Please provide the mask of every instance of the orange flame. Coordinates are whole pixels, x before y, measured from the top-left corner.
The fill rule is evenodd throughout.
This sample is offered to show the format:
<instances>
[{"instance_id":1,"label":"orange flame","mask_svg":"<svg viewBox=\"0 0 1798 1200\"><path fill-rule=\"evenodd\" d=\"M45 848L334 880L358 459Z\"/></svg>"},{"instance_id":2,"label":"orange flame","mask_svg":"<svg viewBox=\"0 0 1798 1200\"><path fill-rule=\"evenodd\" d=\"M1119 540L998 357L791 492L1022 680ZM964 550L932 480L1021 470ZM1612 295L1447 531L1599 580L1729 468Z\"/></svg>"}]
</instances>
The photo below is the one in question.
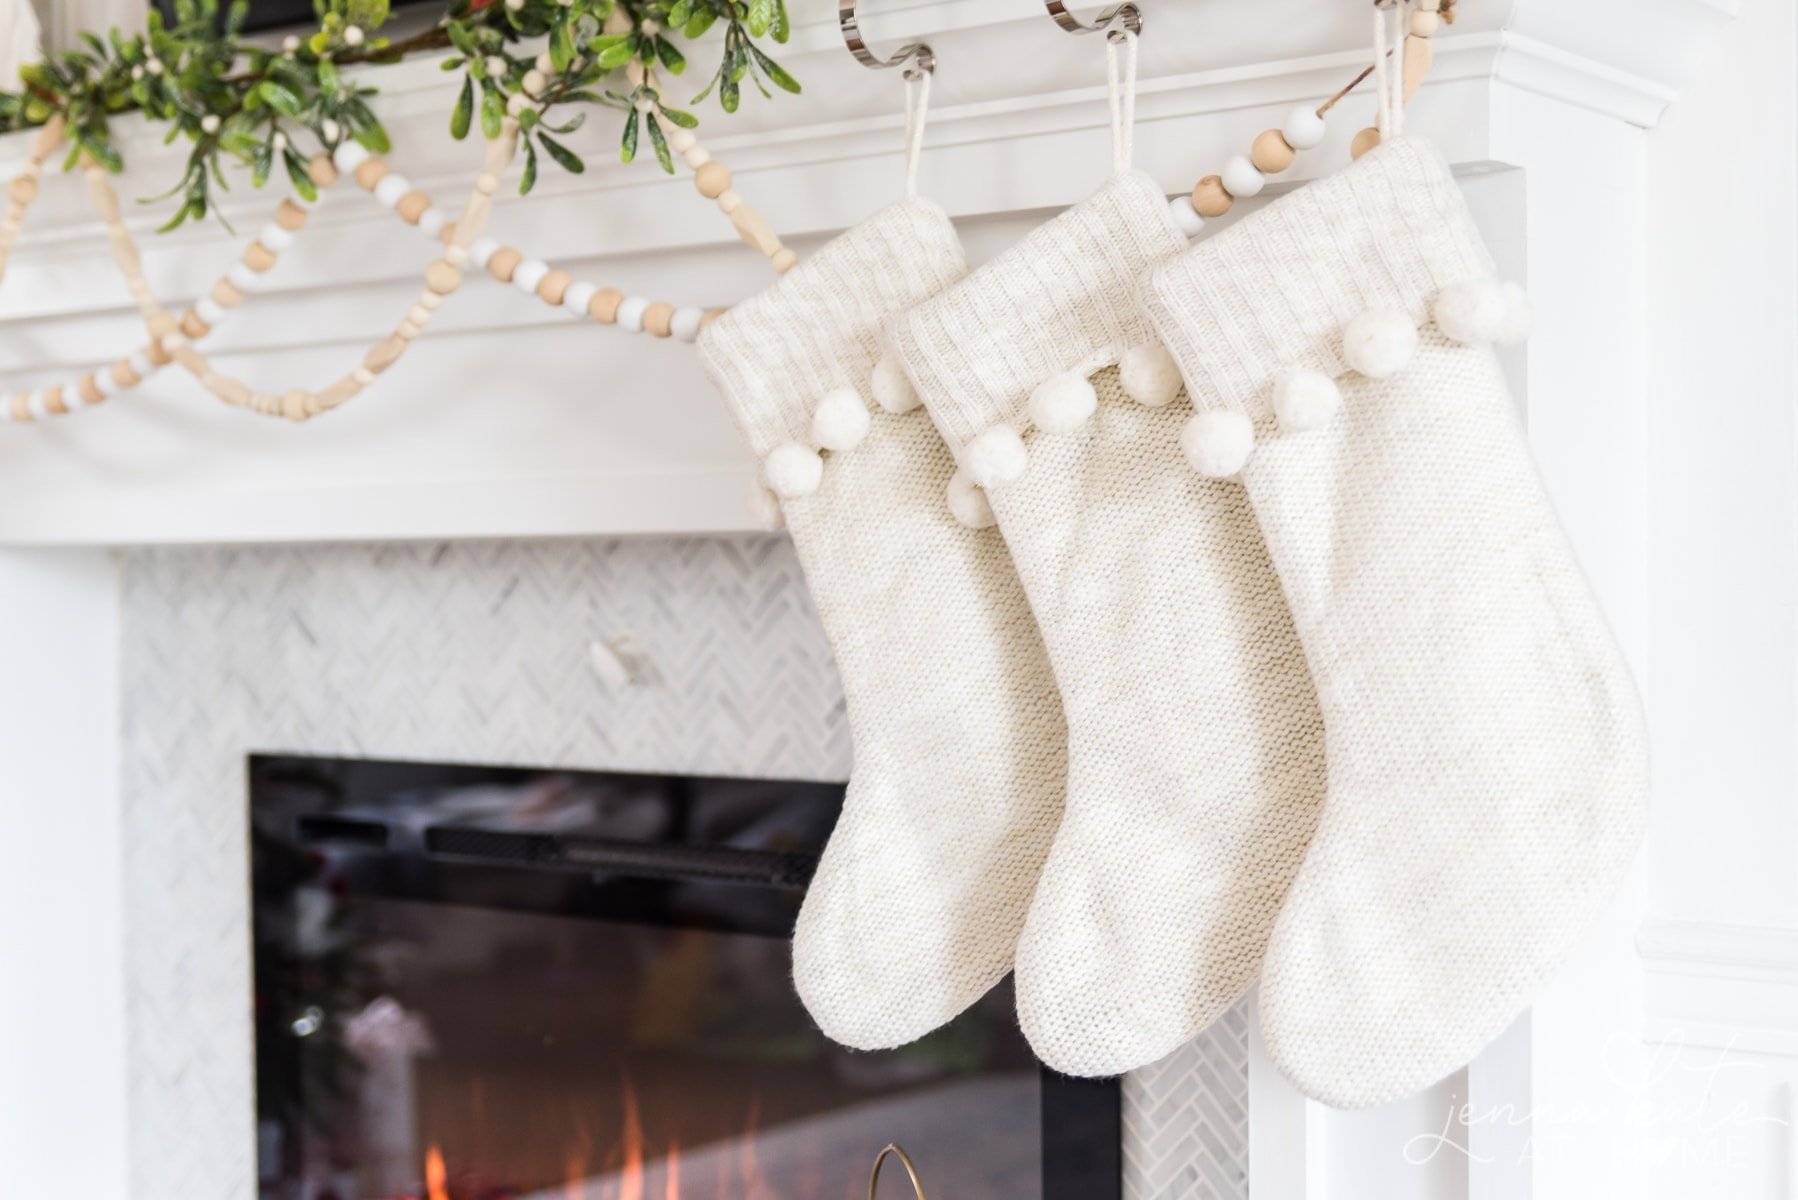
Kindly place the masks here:
<instances>
[{"instance_id":1,"label":"orange flame","mask_svg":"<svg viewBox=\"0 0 1798 1200\"><path fill-rule=\"evenodd\" d=\"M644 1176L644 1137L635 1093L627 1078L625 1085L624 1100L625 1105L623 1140L624 1160L620 1183L619 1200L644 1200L645 1183Z\"/></svg>"},{"instance_id":2,"label":"orange flame","mask_svg":"<svg viewBox=\"0 0 1798 1200\"><path fill-rule=\"evenodd\" d=\"M671 1142L668 1151L665 1196L665 1200L681 1200L679 1143Z\"/></svg>"},{"instance_id":3,"label":"orange flame","mask_svg":"<svg viewBox=\"0 0 1798 1200\"><path fill-rule=\"evenodd\" d=\"M425 1178L428 1200L451 1200L447 1184L447 1172L444 1157L439 1147L433 1144L428 1150L425 1162Z\"/></svg>"}]
</instances>

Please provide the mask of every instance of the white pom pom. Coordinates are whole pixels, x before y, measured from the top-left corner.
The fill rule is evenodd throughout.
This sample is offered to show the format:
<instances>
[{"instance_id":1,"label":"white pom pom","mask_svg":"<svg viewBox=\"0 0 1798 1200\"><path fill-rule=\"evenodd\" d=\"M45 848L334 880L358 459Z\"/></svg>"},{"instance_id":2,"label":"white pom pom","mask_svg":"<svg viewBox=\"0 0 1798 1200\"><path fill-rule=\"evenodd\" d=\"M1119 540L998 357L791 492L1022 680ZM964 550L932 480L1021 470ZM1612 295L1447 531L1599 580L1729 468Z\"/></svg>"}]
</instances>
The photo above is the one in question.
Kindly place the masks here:
<instances>
[{"instance_id":1,"label":"white pom pom","mask_svg":"<svg viewBox=\"0 0 1798 1200\"><path fill-rule=\"evenodd\" d=\"M1032 423L1043 432L1051 434L1069 433L1079 428L1093 415L1098 403L1096 393L1089 381L1077 373L1067 372L1044 381L1033 390L1028 401L1028 410Z\"/></svg>"},{"instance_id":2,"label":"white pom pom","mask_svg":"<svg viewBox=\"0 0 1798 1200\"><path fill-rule=\"evenodd\" d=\"M1408 315L1398 310L1379 309L1366 312L1350 321L1343 331L1344 344L1343 355L1348 366L1368 378L1385 380L1403 370L1410 362L1416 348L1418 338L1417 329Z\"/></svg>"},{"instance_id":3,"label":"white pom pom","mask_svg":"<svg viewBox=\"0 0 1798 1200\"><path fill-rule=\"evenodd\" d=\"M756 527L771 532L781 529L784 525L784 516L777 496L759 480L753 480L746 496L748 510Z\"/></svg>"},{"instance_id":4,"label":"white pom pom","mask_svg":"<svg viewBox=\"0 0 1798 1200\"><path fill-rule=\"evenodd\" d=\"M1325 119L1317 115L1315 109L1307 106L1300 106L1289 113L1282 127L1282 134L1290 146L1299 151L1312 149L1321 144L1325 137L1327 130Z\"/></svg>"},{"instance_id":5,"label":"white pom pom","mask_svg":"<svg viewBox=\"0 0 1798 1200\"><path fill-rule=\"evenodd\" d=\"M1228 160L1221 175L1224 188L1232 197L1243 199L1258 195L1266 185L1266 177L1246 156L1238 155Z\"/></svg>"},{"instance_id":6,"label":"white pom pom","mask_svg":"<svg viewBox=\"0 0 1798 1200\"><path fill-rule=\"evenodd\" d=\"M1160 408L1175 399L1182 386L1182 378L1177 364L1170 352L1160 342L1130 347L1120 361L1120 381L1126 393L1135 401L1147 407Z\"/></svg>"},{"instance_id":7,"label":"white pom pom","mask_svg":"<svg viewBox=\"0 0 1798 1200\"><path fill-rule=\"evenodd\" d=\"M885 411L897 415L908 413L920 406L921 400L911 382L897 360L889 355L884 355L876 363L871 375L871 389L875 400Z\"/></svg>"},{"instance_id":8,"label":"white pom pom","mask_svg":"<svg viewBox=\"0 0 1798 1200\"><path fill-rule=\"evenodd\" d=\"M794 499L807 496L816 491L822 480L823 462L817 452L799 443L786 443L771 451L764 463L764 480L769 489L781 499Z\"/></svg>"},{"instance_id":9,"label":"white pom pom","mask_svg":"<svg viewBox=\"0 0 1798 1200\"><path fill-rule=\"evenodd\" d=\"M1197 414L1186 423L1180 437L1181 447L1190 465L1201 475L1211 478L1225 478L1236 475L1248 461L1254 445L1253 423L1243 414L1226 410L1207 410Z\"/></svg>"},{"instance_id":10,"label":"white pom pom","mask_svg":"<svg viewBox=\"0 0 1798 1200\"><path fill-rule=\"evenodd\" d=\"M1523 342L1529 337L1533 322L1533 305L1525 289L1514 281L1500 284L1506 306L1506 316L1494 339L1498 344L1509 345Z\"/></svg>"},{"instance_id":11,"label":"white pom pom","mask_svg":"<svg viewBox=\"0 0 1798 1200\"><path fill-rule=\"evenodd\" d=\"M1189 196L1182 194L1169 201L1169 210L1175 222L1188 239L1195 237L1204 229L1206 223L1205 218L1194 209Z\"/></svg>"},{"instance_id":12,"label":"white pom pom","mask_svg":"<svg viewBox=\"0 0 1798 1200\"><path fill-rule=\"evenodd\" d=\"M852 388L840 387L826 394L814 413L811 429L813 439L825 449L840 452L854 449L866 436L870 429L871 419L863 398Z\"/></svg>"},{"instance_id":13,"label":"white pom pom","mask_svg":"<svg viewBox=\"0 0 1798 1200\"><path fill-rule=\"evenodd\" d=\"M1340 389L1331 377L1315 370L1296 370L1281 376L1275 383L1272 395L1272 408L1283 431L1298 432L1320 428L1331 420L1342 404Z\"/></svg>"},{"instance_id":14,"label":"white pom pom","mask_svg":"<svg viewBox=\"0 0 1798 1200\"><path fill-rule=\"evenodd\" d=\"M1492 343L1503 330L1509 309L1503 285L1496 280L1476 279L1453 284L1440 290L1434 302L1433 315L1436 326L1445 337L1460 343L1474 345Z\"/></svg>"},{"instance_id":15,"label":"white pom pom","mask_svg":"<svg viewBox=\"0 0 1798 1200\"><path fill-rule=\"evenodd\" d=\"M993 527L997 519L983 490L976 486L965 471L957 470L951 478L947 487L947 501L950 511L959 523L969 528L978 530Z\"/></svg>"},{"instance_id":16,"label":"white pom pom","mask_svg":"<svg viewBox=\"0 0 1798 1200\"><path fill-rule=\"evenodd\" d=\"M984 488L1002 487L1020 478L1028 467L1028 451L1018 430L1011 425L1001 424L990 427L971 440L963 449L960 463L974 485Z\"/></svg>"}]
</instances>

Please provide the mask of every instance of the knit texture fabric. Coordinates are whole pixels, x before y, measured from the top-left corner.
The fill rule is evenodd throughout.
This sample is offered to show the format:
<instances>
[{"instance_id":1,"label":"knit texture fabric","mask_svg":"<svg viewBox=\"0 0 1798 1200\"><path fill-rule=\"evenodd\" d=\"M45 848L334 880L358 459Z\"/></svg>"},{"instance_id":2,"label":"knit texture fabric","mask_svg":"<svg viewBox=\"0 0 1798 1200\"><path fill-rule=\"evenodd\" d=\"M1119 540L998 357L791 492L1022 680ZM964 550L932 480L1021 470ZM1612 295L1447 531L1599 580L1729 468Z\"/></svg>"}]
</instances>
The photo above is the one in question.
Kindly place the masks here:
<instances>
[{"instance_id":1,"label":"knit texture fabric","mask_svg":"<svg viewBox=\"0 0 1798 1200\"><path fill-rule=\"evenodd\" d=\"M938 425L956 446L998 422L1027 426L1027 399L1037 383L1070 369L1089 376L1099 399L1094 415L1073 433L1026 432L1030 464L1022 477L989 496L1046 640L1071 736L1067 811L1018 949L1016 986L1022 1027L1042 1060L1067 1074L1112 1075L1158 1060L1195 1036L1239 997L1254 979L1277 908L1303 856L1323 794L1322 724L1298 642L1241 488L1195 475L1176 446L1185 405L1149 408L1125 396L1115 364L1126 349L1152 338L1131 295L1141 273L1186 246L1158 188L1144 175L1127 173L894 326L894 346Z\"/></svg>"},{"instance_id":2,"label":"knit texture fabric","mask_svg":"<svg viewBox=\"0 0 1798 1200\"><path fill-rule=\"evenodd\" d=\"M944 490L955 464L921 409L898 416L875 407L870 432L855 449L828 455L818 491L782 506L806 579L842 676L855 760L844 811L808 892L794 938L794 978L805 1005L827 1036L852 1047L877 1050L910 1042L954 1017L1005 976L1065 798L1065 726L1044 650L998 531L965 529L944 508ZM902 203L840 236L773 286L708 326L699 342L702 358L759 458L781 443L807 440L812 411L826 391L847 385L867 396L884 321L962 276L964 262L953 228L934 204Z\"/></svg>"},{"instance_id":3,"label":"knit texture fabric","mask_svg":"<svg viewBox=\"0 0 1798 1200\"><path fill-rule=\"evenodd\" d=\"M1627 672L1540 485L1491 349L1454 344L1426 325L1411 366L1381 382L1344 370L1342 326L1369 309L1399 310L1421 323L1440 287L1490 275L1492 267L1446 164L1418 143L1400 140L1376 150L1342 173L1280 200L1153 273L1143 303L1181 365L1198 407L1238 410L1256 420L1257 446L1241 476L1293 612L1324 710L1329 796L1311 851L1290 892L1270 943L1259 1005L1272 1060L1305 1093L1339 1107L1373 1106L1414 1092L1463 1065L1516 1018L1616 890L1638 844L1646 804L1646 745L1639 705ZM1323 429L1282 433L1270 416L1270 385L1292 367L1337 376L1343 406Z\"/></svg>"}]
</instances>

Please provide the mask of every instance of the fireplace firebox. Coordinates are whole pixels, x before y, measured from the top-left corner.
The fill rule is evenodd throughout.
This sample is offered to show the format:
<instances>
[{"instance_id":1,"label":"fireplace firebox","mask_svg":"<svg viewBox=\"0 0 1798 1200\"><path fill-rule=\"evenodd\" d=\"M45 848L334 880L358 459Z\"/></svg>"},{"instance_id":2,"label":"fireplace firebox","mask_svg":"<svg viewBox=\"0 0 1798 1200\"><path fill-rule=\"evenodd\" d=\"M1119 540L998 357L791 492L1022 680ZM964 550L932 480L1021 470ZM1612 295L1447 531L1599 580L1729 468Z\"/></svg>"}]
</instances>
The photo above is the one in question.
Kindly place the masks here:
<instances>
[{"instance_id":1,"label":"fireplace firebox","mask_svg":"<svg viewBox=\"0 0 1798 1200\"><path fill-rule=\"evenodd\" d=\"M902 1050L862 1055L833 1046L808 1020L790 985L787 938L817 856L841 808L842 786L811 783L259 756L250 759L260 1197L269 1200L836 1200L865 1195L868 1164L888 1141L906 1146L929 1187L960 1200L1113 1200L1120 1195L1119 1094L1115 1082L1066 1080L1037 1065L1018 1031L1005 986L938 1033Z\"/></svg>"}]
</instances>

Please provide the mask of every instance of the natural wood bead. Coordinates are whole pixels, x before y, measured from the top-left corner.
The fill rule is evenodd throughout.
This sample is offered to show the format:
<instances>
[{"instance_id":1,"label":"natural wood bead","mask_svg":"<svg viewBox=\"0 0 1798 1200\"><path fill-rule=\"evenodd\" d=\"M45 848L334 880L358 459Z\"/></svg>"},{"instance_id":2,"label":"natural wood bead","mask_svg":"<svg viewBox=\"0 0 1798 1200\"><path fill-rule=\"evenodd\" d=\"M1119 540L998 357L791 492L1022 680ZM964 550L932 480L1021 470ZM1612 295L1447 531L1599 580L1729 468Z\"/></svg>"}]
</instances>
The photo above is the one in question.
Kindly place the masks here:
<instances>
[{"instance_id":1,"label":"natural wood bead","mask_svg":"<svg viewBox=\"0 0 1798 1200\"><path fill-rule=\"evenodd\" d=\"M196 311L190 308L182 316L180 320L180 331L191 339L197 340L206 337L211 331L212 327L199 316Z\"/></svg>"},{"instance_id":2,"label":"natural wood bead","mask_svg":"<svg viewBox=\"0 0 1798 1200\"><path fill-rule=\"evenodd\" d=\"M412 191L403 195L396 206L396 210L402 219L409 224L416 225L430 205L430 199L424 192Z\"/></svg>"},{"instance_id":3,"label":"natural wood bead","mask_svg":"<svg viewBox=\"0 0 1798 1200\"><path fill-rule=\"evenodd\" d=\"M212 299L222 307L229 308L242 303L244 299L243 293L227 279L222 278L216 281L211 292Z\"/></svg>"},{"instance_id":4,"label":"natural wood bead","mask_svg":"<svg viewBox=\"0 0 1798 1200\"><path fill-rule=\"evenodd\" d=\"M84 404L89 405L96 405L104 402L106 398L105 394L100 391L95 374L90 372L82 377L78 385L78 392Z\"/></svg>"},{"instance_id":5,"label":"natural wood bead","mask_svg":"<svg viewBox=\"0 0 1798 1200\"><path fill-rule=\"evenodd\" d=\"M1191 204L1196 212L1208 219L1224 215L1232 207L1234 199L1224 187L1220 176L1210 174L1198 182L1191 195Z\"/></svg>"},{"instance_id":6,"label":"natural wood bead","mask_svg":"<svg viewBox=\"0 0 1798 1200\"><path fill-rule=\"evenodd\" d=\"M485 196L490 196L498 189L499 179L496 173L490 172L484 172L477 177L475 184L475 190Z\"/></svg>"},{"instance_id":7,"label":"natural wood bead","mask_svg":"<svg viewBox=\"0 0 1798 1200\"><path fill-rule=\"evenodd\" d=\"M732 173L723 163L712 161L700 166L695 176L696 187L702 195L710 199L715 199L731 187Z\"/></svg>"},{"instance_id":8,"label":"natural wood bead","mask_svg":"<svg viewBox=\"0 0 1798 1200\"><path fill-rule=\"evenodd\" d=\"M45 389L43 393L45 410L60 415L65 415L70 411L64 397L64 385L54 385Z\"/></svg>"},{"instance_id":9,"label":"natural wood bead","mask_svg":"<svg viewBox=\"0 0 1798 1200\"><path fill-rule=\"evenodd\" d=\"M618 310L624 299L623 292L614 288L602 288L594 294L588 305L589 315L596 321L602 324L612 324L616 322Z\"/></svg>"},{"instance_id":10,"label":"natural wood bead","mask_svg":"<svg viewBox=\"0 0 1798 1200\"><path fill-rule=\"evenodd\" d=\"M488 258L487 267L492 277L501 282L510 282L523 256L518 250L510 247L501 247Z\"/></svg>"},{"instance_id":11,"label":"natural wood bead","mask_svg":"<svg viewBox=\"0 0 1798 1200\"><path fill-rule=\"evenodd\" d=\"M454 240L456 225L454 221L446 220L440 232L440 239L446 246L452 244Z\"/></svg>"},{"instance_id":12,"label":"natural wood bead","mask_svg":"<svg viewBox=\"0 0 1798 1200\"><path fill-rule=\"evenodd\" d=\"M284 199L277 209L274 219L280 227L291 232L300 229L308 220L308 213L306 209L291 199Z\"/></svg>"},{"instance_id":13,"label":"natural wood bead","mask_svg":"<svg viewBox=\"0 0 1798 1200\"><path fill-rule=\"evenodd\" d=\"M390 172L390 168L384 160L376 157L370 157L357 166L354 173L357 184L365 190L372 192L377 184Z\"/></svg>"},{"instance_id":14,"label":"natural wood bead","mask_svg":"<svg viewBox=\"0 0 1798 1200\"><path fill-rule=\"evenodd\" d=\"M128 388L135 387L141 382L141 378L132 367L128 359L119 359L111 367L113 379L116 385L121 388Z\"/></svg>"},{"instance_id":15,"label":"natural wood bead","mask_svg":"<svg viewBox=\"0 0 1798 1200\"><path fill-rule=\"evenodd\" d=\"M208 386L221 400L235 407L247 407L252 399L250 389L240 381L233 378L215 375L213 380Z\"/></svg>"},{"instance_id":16,"label":"natural wood bead","mask_svg":"<svg viewBox=\"0 0 1798 1200\"><path fill-rule=\"evenodd\" d=\"M307 164L307 172L309 177L317 187L326 188L333 186L339 179L339 171L330 157L322 153L313 157Z\"/></svg>"},{"instance_id":17,"label":"natural wood bead","mask_svg":"<svg viewBox=\"0 0 1798 1200\"><path fill-rule=\"evenodd\" d=\"M1373 149L1380 145L1382 139L1379 130L1375 127L1369 127L1362 130L1355 135L1351 144L1351 156L1357 160Z\"/></svg>"},{"instance_id":18,"label":"natural wood bead","mask_svg":"<svg viewBox=\"0 0 1798 1200\"><path fill-rule=\"evenodd\" d=\"M1259 170L1268 175L1279 174L1289 169L1295 160L1296 152L1287 142L1283 133L1277 129L1269 129L1258 135L1253 144L1250 156L1252 164Z\"/></svg>"},{"instance_id":19,"label":"natural wood bead","mask_svg":"<svg viewBox=\"0 0 1798 1200\"><path fill-rule=\"evenodd\" d=\"M327 387L318 397L320 408L326 410L336 408L351 399L361 391L363 385L351 376L345 376Z\"/></svg>"},{"instance_id":20,"label":"natural wood bead","mask_svg":"<svg viewBox=\"0 0 1798 1200\"><path fill-rule=\"evenodd\" d=\"M458 288L462 279L462 273L459 268L444 260L438 260L430 265L426 273L426 285L431 292L440 295L448 295Z\"/></svg>"},{"instance_id":21,"label":"natural wood bead","mask_svg":"<svg viewBox=\"0 0 1798 1200\"><path fill-rule=\"evenodd\" d=\"M658 301L649 305L642 318L642 325L645 331L658 338L665 338L672 335L672 321L675 311L675 305L665 301Z\"/></svg>"},{"instance_id":22,"label":"natural wood bead","mask_svg":"<svg viewBox=\"0 0 1798 1200\"><path fill-rule=\"evenodd\" d=\"M1441 19L1437 12L1418 10L1411 13L1409 20L1409 30L1412 35L1424 38L1433 37L1439 30Z\"/></svg>"},{"instance_id":23,"label":"natural wood bead","mask_svg":"<svg viewBox=\"0 0 1798 1200\"><path fill-rule=\"evenodd\" d=\"M378 374L394 363L406 350L406 341L398 336L390 336L382 342L371 348L365 356L363 364L370 371Z\"/></svg>"},{"instance_id":24,"label":"natural wood bead","mask_svg":"<svg viewBox=\"0 0 1798 1200\"><path fill-rule=\"evenodd\" d=\"M13 203L22 206L31 204L37 196L39 186L36 180L30 177L22 175L13 179L9 185L8 194Z\"/></svg>"},{"instance_id":25,"label":"natural wood bead","mask_svg":"<svg viewBox=\"0 0 1798 1200\"><path fill-rule=\"evenodd\" d=\"M259 273L268 271L275 265L276 255L259 241L253 241L246 248L242 260L251 270Z\"/></svg>"},{"instance_id":26,"label":"natural wood bead","mask_svg":"<svg viewBox=\"0 0 1798 1200\"><path fill-rule=\"evenodd\" d=\"M161 338L157 337L152 339L145 347L146 356L151 364L159 368L169 365L174 360L174 356L164 344Z\"/></svg>"},{"instance_id":27,"label":"natural wood bead","mask_svg":"<svg viewBox=\"0 0 1798 1200\"><path fill-rule=\"evenodd\" d=\"M770 258L771 264L777 273L784 274L796 266L798 261L796 252L784 246Z\"/></svg>"},{"instance_id":28,"label":"natural wood bead","mask_svg":"<svg viewBox=\"0 0 1798 1200\"><path fill-rule=\"evenodd\" d=\"M30 422L36 420L29 406L29 394L21 392L13 394L10 398L9 403L12 419L17 422Z\"/></svg>"},{"instance_id":29,"label":"natural wood bead","mask_svg":"<svg viewBox=\"0 0 1798 1200\"><path fill-rule=\"evenodd\" d=\"M314 402L310 394L301 388L287 392L281 399L282 415L292 421L303 421L315 411Z\"/></svg>"},{"instance_id":30,"label":"natural wood bead","mask_svg":"<svg viewBox=\"0 0 1798 1200\"><path fill-rule=\"evenodd\" d=\"M566 270L552 269L539 281L536 291L539 297L551 305L560 305L569 287L573 281L572 276Z\"/></svg>"}]
</instances>

